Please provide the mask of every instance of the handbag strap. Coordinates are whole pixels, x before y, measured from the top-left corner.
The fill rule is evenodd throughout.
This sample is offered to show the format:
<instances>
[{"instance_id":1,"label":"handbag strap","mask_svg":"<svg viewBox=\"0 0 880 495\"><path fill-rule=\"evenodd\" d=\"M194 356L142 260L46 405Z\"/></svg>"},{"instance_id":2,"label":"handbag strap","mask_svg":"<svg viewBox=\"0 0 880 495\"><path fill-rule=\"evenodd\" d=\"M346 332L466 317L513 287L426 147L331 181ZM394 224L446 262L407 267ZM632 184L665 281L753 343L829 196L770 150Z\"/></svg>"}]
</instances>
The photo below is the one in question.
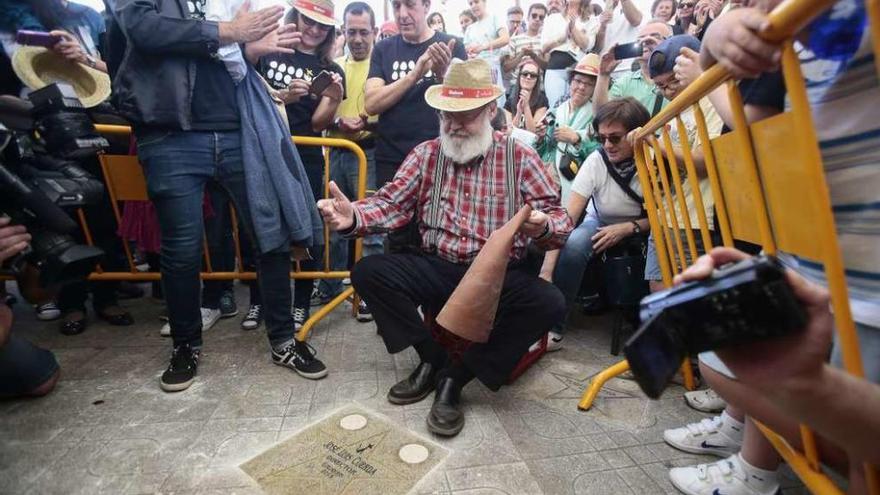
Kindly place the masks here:
<instances>
[{"instance_id":1,"label":"handbag strap","mask_svg":"<svg viewBox=\"0 0 880 495\"><path fill-rule=\"evenodd\" d=\"M664 97L660 94L658 94L660 93L656 94L652 112L651 113L651 117L653 117L660 111Z\"/></svg>"},{"instance_id":2,"label":"handbag strap","mask_svg":"<svg viewBox=\"0 0 880 495\"><path fill-rule=\"evenodd\" d=\"M641 209L640 218L645 218L647 213L644 207L644 198L634 191L627 182L617 171L610 161L604 150L600 148L599 152L608 173L617 184L627 195L629 197L639 205Z\"/></svg>"}]
</instances>

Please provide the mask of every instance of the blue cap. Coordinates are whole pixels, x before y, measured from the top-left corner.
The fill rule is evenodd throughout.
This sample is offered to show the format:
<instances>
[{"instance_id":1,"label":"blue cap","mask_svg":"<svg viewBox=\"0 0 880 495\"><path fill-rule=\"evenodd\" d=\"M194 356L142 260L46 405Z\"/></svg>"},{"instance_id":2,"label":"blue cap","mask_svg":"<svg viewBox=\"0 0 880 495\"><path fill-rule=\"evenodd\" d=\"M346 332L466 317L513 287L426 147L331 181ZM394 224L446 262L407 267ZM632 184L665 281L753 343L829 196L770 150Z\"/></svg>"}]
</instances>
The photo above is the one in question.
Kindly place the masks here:
<instances>
[{"instance_id":1,"label":"blue cap","mask_svg":"<svg viewBox=\"0 0 880 495\"><path fill-rule=\"evenodd\" d=\"M682 48L689 48L699 53L701 44L697 38L691 35L677 35L666 39L659 44L651 53L648 63L650 77L653 78L672 71L675 65L675 60L679 55Z\"/></svg>"}]
</instances>

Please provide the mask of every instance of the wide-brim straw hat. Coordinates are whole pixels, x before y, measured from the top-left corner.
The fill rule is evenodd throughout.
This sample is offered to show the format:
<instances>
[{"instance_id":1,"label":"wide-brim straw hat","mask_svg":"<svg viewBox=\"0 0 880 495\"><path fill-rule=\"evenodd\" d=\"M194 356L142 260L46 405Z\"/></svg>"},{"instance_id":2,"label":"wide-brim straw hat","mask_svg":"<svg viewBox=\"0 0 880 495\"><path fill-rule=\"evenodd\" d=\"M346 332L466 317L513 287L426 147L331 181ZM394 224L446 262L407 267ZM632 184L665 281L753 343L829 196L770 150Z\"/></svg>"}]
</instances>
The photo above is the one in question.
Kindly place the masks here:
<instances>
[{"instance_id":1,"label":"wide-brim straw hat","mask_svg":"<svg viewBox=\"0 0 880 495\"><path fill-rule=\"evenodd\" d=\"M290 5L297 10L300 14L321 24L335 26L336 22L334 15L334 5L332 0L291 0Z\"/></svg>"},{"instance_id":2,"label":"wide-brim straw hat","mask_svg":"<svg viewBox=\"0 0 880 495\"><path fill-rule=\"evenodd\" d=\"M450 66L442 84L434 85L428 88L425 94L425 99L429 106L441 111L460 112L475 109L485 105L495 100L503 94L503 90L493 82L492 69L488 62L482 59L477 58L464 61L454 60Z\"/></svg>"},{"instance_id":3,"label":"wide-brim straw hat","mask_svg":"<svg viewBox=\"0 0 880 495\"><path fill-rule=\"evenodd\" d=\"M111 95L111 81L107 74L82 64L71 61L56 53L46 48L31 46L20 46L14 54L12 61L13 70L22 82L30 89L37 90L56 82L70 83L84 107L88 108L93 107L103 102Z\"/></svg>"},{"instance_id":4,"label":"wide-brim straw hat","mask_svg":"<svg viewBox=\"0 0 880 495\"><path fill-rule=\"evenodd\" d=\"M591 53L586 55L579 61L575 67L569 69L569 73L576 73L584 75L598 77L600 64L600 58L596 53Z\"/></svg>"}]
</instances>

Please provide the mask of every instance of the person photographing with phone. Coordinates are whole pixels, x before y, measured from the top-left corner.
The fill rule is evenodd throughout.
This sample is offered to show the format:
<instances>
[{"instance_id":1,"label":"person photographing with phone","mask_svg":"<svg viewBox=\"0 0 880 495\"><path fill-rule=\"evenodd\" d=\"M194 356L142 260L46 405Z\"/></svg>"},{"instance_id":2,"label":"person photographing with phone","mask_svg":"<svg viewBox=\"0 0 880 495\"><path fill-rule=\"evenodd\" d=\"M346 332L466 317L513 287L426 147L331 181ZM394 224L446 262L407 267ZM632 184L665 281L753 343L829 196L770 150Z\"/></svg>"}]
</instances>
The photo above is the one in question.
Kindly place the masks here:
<instances>
[{"instance_id":1,"label":"person photographing with phone","mask_svg":"<svg viewBox=\"0 0 880 495\"><path fill-rule=\"evenodd\" d=\"M657 114L667 103L663 96L655 87L650 77L648 61L654 48L664 40L672 36L672 27L665 23L652 21L640 28L638 32L638 39L636 43L632 43L609 45L607 51L602 55L593 103L594 110L610 100L630 96L646 107L652 116ZM640 70L626 73L615 78L613 87L611 84L612 75L623 59L618 57L639 58Z\"/></svg>"},{"instance_id":2,"label":"person photographing with phone","mask_svg":"<svg viewBox=\"0 0 880 495\"><path fill-rule=\"evenodd\" d=\"M285 17L285 24L299 34L299 42L295 49L290 51L270 53L258 57L270 40L263 40L255 45L249 45L246 50L248 60L256 63L259 72L273 89L277 90L279 98L285 103L291 135L318 137L332 125L338 107L344 96L344 74L342 68L332 61L335 39L333 12L334 6L331 0L295 0ZM302 146L298 148L315 198L323 197L324 158L320 147ZM308 318L314 283L312 279L299 279L294 282L293 310L296 327L300 328ZM322 257L318 249L313 249L311 254L314 259L300 263L303 270L319 269L318 262Z\"/></svg>"}]
</instances>

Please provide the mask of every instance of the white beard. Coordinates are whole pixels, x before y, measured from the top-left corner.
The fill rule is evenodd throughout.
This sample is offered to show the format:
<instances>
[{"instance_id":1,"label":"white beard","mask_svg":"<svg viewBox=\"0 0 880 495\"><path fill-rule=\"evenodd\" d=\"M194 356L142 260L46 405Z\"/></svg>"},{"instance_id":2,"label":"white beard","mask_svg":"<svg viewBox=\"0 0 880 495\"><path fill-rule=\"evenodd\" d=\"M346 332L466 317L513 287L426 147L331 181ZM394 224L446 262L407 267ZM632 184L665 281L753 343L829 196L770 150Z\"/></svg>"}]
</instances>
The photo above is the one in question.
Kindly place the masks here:
<instances>
[{"instance_id":1,"label":"white beard","mask_svg":"<svg viewBox=\"0 0 880 495\"><path fill-rule=\"evenodd\" d=\"M493 130L487 114L482 115L483 124L479 132L465 137L454 136L448 133L441 124L440 137L441 149L445 156L452 160L454 163L463 164L467 163L476 158L485 154L489 149L492 144L493 136Z\"/></svg>"}]
</instances>

